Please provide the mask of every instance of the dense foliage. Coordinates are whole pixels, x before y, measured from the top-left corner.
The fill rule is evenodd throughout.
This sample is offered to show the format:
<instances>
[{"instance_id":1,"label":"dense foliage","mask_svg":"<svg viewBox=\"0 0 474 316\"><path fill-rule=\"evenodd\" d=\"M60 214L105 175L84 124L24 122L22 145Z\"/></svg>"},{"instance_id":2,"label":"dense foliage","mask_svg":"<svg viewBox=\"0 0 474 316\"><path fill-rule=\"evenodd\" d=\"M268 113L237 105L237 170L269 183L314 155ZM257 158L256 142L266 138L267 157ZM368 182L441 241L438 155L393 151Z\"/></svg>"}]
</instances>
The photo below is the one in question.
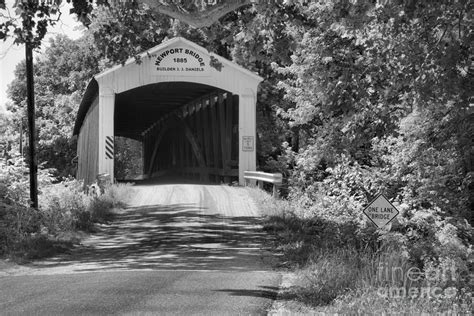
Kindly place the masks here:
<instances>
[{"instance_id":1,"label":"dense foliage","mask_svg":"<svg viewBox=\"0 0 474 316\"><path fill-rule=\"evenodd\" d=\"M467 12L464 1L451 2L439 1L424 3L389 2L385 4L368 5L364 2L349 3L336 1L327 1L310 5L294 5L302 18L296 23L288 23L286 31L298 44L291 55L291 65L274 66L287 77L279 83L286 97L295 106L280 111L305 137L306 146L295 156L295 168L292 180L295 195L307 197L309 201L319 200L313 195L322 191L325 196L342 196L358 201L351 210L355 211L379 192L385 192L391 198L410 205L410 209L438 209L446 215L468 215L472 209L473 183L473 112L469 100L473 79L467 72L470 64L472 16ZM346 188L337 188L342 182Z\"/></svg>"},{"instance_id":2,"label":"dense foliage","mask_svg":"<svg viewBox=\"0 0 474 316\"><path fill-rule=\"evenodd\" d=\"M49 41L49 45L35 63L35 80L36 124L39 141L38 146L38 158L40 162L45 162L47 168L55 168L59 176L74 175L74 166L72 160L76 154L76 147L75 142L72 138L72 131L79 105L87 84L91 77L100 71L99 59L93 46L87 37L74 41L64 36L57 36ZM9 86L8 94L13 103L8 106L8 110L12 113L12 123L15 128L15 134L19 133L20 124L26 124L26 76L25 63L21 62L15 70L15 79ZM7 143L12 140L3 140Z\"/></svg>"},{"instance_id":3,"label":"dense foliage","mask_svg":"<svg viewBox=\"0 0 474 316\"><path fill-rule=\"evenodd\" d=\"M115 167L114 175L117 180L132 180L139 176L143 174L143 167L142 146L141 142L131 139L123 137L115 137L115 141L114 146L115 146L114 169Z\"/></svg>"},{"instance_id":4,"label":"dense foliage","mask_svg":"<svg viewBox=\"0 0 474 316\"><path fill-rule=\"evenodd\" d=\"M66 250L73 243L78 241L78 231L91 231L95 222L105 222L111 219L114 209L123 207L131 195L130 185L114 185L106 187L104 194L97 196L85 194L83 182L69 178L59 182L52 174L52 170L40 166L38 175L40 191L39 198L39 209L30 208L28 192L29 185L27 165L21 157L14 157L7 160L0 160L0 256L7 254L29 259L51 255L56 252Z\"/></svg>"},{"instance_id":5,"label":"dense foliage","mask_svg":"<svg viewBox=\"0 0 474 316\"><path fill-rule=\"evenodd\" d=\"M414 1L410 0L347 1L335 0L286 0L282 1L262 1L231 12L209 26L196 28L136 3L117 3L111 6L84 7L81 13L89 28L84 38L74 42L61 36L53 39L35 67L40 143L40 161L46 162L46 167L56 167L65 175L74 173L68 161L74 157L74 144L71 139L71 130L78 103L89 78L107 65L119 63L174 36L182 36L261 75L265 80L260 86L257 111L258 123L258 163L261 170L283 172L288 179L287 206L280 222L273 225L294 246L291 255L300 254L312 268L316 257L306 256L316 241L326 240L323 233L337 231L326 247L381 250L390 247L409 264L426 270L438 268L447 262L461 272L472 271L472 213L474 206L474 112L472 102L473 11L469 0ZM368 224L361 211L379 193L384 193L401 212L389 234L383 235ZM20 64L9 92L13 102L9 109L15 113L23 113L25 101L24 66ZM0 118L4 150L15 151L20 115ZM125 165L133 145L126 145L117 162L124 176L136 173ZM185 11L201 9L194 0L185 8L185 1L168 1ZM337 298L338 292L324 302ZM343 283L341 288L355 285Z\"/></svg>"}]
</instances>

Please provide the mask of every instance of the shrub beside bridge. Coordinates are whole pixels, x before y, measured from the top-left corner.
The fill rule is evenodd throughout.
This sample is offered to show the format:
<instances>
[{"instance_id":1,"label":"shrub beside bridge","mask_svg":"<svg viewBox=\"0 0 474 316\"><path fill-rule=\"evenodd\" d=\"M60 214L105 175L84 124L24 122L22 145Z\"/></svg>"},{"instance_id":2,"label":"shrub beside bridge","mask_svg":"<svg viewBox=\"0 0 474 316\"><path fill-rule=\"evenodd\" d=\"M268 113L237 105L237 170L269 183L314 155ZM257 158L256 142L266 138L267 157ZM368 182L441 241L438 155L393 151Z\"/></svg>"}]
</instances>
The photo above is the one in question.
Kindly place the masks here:
<instances>
[{"instance_id":1,"label":"shrub beside bridge","mask_svg":"<svg viewBox=\"0 0 474 316\"><path fill-rule=\"evenodd\" d=\"M38 209L29 207L28 192L28 175L27 168L22 159L16 158L0 163L0 256L12 256L18 259L32 259L46 256L66 250L79 240L83 232L93 231L95 223L103 223L113 219L114 209L124 207L130 195L130 187L125 184L107 185L102 195L87 194L82 182L70 178L59 181L53 177L50 170L39 168L39 180L41 189L39 199L40 205Z\"/></svg>"}]
</instances>

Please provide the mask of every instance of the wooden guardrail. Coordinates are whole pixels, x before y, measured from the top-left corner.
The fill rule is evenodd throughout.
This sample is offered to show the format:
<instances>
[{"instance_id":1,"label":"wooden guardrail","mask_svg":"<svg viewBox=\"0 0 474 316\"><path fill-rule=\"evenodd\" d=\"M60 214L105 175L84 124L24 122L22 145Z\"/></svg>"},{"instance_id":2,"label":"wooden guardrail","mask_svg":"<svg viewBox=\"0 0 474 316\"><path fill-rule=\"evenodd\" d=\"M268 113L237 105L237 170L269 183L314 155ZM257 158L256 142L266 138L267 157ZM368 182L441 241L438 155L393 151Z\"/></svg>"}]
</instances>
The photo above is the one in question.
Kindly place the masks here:
<instances>
[{"instance_id":1,"label":"wooden guardrail","mask_svg":"<svg viewBox=\"0 0 474 316\"><path fill-rule=\"evenodd\" d=\"M263 189L263 183L265 182L272 183L273 185L273 197L277 198L278 196L278 189L282 184L283 179L283 175L280 173L268 173L253 171L244 171L244 178L247 186L249 184L250 180L256 180L260 189Z\"/></svg>"}]
</instances>

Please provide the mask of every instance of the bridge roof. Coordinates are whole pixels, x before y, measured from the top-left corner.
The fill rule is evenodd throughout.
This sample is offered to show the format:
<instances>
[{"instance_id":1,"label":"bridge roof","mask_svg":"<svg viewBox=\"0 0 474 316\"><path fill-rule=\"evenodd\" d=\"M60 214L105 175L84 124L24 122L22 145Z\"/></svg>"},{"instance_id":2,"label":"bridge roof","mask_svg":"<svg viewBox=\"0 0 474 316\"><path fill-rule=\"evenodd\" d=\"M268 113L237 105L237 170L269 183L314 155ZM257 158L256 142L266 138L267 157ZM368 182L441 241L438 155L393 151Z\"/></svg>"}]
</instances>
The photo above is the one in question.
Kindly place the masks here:
<instances>
[{"instance_id":1,"label":"bridge roof","mask_svg":"<svg viewBox=\"0 0 474 316\"><path fill-rule=\"evenodd\" d=\"M145 52L140 55L141 63L137 63L135 58L129 59L125 64L113 67L95 76L88 85L77 114L73 134L78 135L89 109L102 88L112 89L115 94L115 135L133 138L139 138L142 132L162 116L195 99L222 90L238 94L252 87L256 87L263 79L256 74L224 58L209 52L202 47L181 37L177 37L167 41ZM185 48L195 52L204 58L206 66L207 75L192 73L158 73L156 64L163 52L169 51L175 48ZM211 68L211 62L223 65L221 70ZM194 60L191 56L186 56Z\"/></svg>"}]
</instances>

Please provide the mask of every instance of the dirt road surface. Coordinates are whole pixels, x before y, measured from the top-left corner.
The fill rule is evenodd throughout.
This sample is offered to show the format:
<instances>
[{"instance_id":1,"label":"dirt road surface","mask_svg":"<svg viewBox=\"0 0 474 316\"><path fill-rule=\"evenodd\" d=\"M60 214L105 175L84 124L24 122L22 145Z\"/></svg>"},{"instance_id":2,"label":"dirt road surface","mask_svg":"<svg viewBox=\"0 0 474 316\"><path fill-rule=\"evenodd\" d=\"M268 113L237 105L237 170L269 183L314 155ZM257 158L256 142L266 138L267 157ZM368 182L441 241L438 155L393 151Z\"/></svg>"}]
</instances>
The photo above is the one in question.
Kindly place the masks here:
<instances>
[{"instance_id":1,"label":"dirt road surface","mask_svg":"<svg viewBox=\"0 0 474 316\"><path fill-rule=\"evenodd\" d=\"M100 226L99 230L70 252L50 259L0 270L0 314L144 314L177 315L265 315L277 293L280 277L271 267L273 255L264 248L269 236L262 231L258 208L249 197L247 191L242 188L219 185L177 184L143 184L132 187L132 197L129 207L119 213L114 221L109 224Z\"/></svg>"}]
</instances>

